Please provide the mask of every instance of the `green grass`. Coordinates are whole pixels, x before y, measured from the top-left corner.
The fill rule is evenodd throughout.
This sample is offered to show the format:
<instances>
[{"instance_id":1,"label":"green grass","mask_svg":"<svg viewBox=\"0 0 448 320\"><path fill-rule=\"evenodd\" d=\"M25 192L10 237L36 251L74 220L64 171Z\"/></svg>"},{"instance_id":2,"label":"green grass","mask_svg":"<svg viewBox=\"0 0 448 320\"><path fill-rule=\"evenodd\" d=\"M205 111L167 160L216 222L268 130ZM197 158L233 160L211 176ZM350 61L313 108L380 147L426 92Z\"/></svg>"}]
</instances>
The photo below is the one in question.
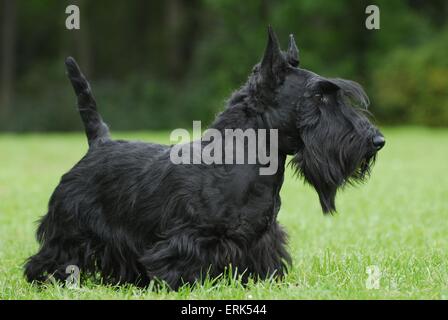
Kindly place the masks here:
<instances>
[{"instance_id":1,"label":"green grass","mask_svg":"<svg viewBox=\"0 0 448 320\"><path fill-rule=\"evenodd\" d=\"M433 130L417 128L395 128L384 130L388 143L381 153L368 183L358 188L349 188L340 193L337 199L339 213L332 217L323 217L315 192L288 173L282 192L283 203L279 218L289 233L289 244L294 266L285 280L281 282L268 281L251 284L244 289L237 280L227 284L219 281L214 287L209 284L194 288L186 286L177 292L143 290L131 286L113 287L87 282L78 289L68 289L55 284L40 288L27 284L22 275L22 262L37 249L34 233L37 219L45 213L47 202L62 173L68 170L85 152L87 144L82 134L35 135L0 135L0 299L317 299L416 299L448 299L448 130ZM114 136L125 138L164 142L168 142L169 133L127 133ZM365 285L367 277L366 268L371 265L377 265L382 273L379 289L368 290Z\"/></svg>"}]
</instances>

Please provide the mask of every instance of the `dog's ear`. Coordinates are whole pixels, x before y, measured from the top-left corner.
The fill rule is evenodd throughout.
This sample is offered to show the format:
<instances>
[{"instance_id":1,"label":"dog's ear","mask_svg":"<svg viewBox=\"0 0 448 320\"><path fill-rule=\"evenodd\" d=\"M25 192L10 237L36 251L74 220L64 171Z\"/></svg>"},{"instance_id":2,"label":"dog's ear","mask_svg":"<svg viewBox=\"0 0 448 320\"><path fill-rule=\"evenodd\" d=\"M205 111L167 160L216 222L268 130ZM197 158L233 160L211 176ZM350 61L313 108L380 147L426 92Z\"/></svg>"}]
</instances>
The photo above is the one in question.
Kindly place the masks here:
<instances>
[{"instance_id":1,"label":"dog's ear","mask_svg":"<svg viewBox=\"0 0 448 320\"><path fill-rule=\"evenodd\" d=\"M298 67L300 62L299 55L299 51L295 42L294 36L291 34L290 33L289 39L289 43L288 50L286 54L286 58L289 64L294 67Z\"/></svg>"},{"instance_id":2,"label":"dog's ear","mask_svg":"<svg viewBox=\"0 0 448 320\"><path fill-rule=\"evenodd\" d=\"M262 82L267 83L277 83L277 79L278 81L284 73L287 66L287 62L284 56L281 51L277 37L271 26L268 26L268 41L263 58L261 62L260 68L261 78Z\"/></svg>"}]
</instances>

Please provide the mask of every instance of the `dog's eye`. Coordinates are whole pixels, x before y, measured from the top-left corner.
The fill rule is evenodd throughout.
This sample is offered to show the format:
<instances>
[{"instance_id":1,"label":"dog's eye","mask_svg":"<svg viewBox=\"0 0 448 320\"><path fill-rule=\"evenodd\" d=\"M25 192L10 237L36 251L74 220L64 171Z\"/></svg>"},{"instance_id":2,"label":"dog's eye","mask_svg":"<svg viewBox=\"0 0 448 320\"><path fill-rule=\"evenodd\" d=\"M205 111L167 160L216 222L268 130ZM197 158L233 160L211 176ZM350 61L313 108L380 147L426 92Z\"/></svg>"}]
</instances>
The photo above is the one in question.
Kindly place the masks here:
<instances>
[{"instance_id":1,"label":"dog's eye","mask_svg":"<svg viewBox=\"0 0 448 320\"><path fill-rule=\"evenodd\" d=\"M320 93L315 93L314 95L314 99L318 100L322 102L323 102L324 98L322 94Z\"/></svg>"}]
</instances>

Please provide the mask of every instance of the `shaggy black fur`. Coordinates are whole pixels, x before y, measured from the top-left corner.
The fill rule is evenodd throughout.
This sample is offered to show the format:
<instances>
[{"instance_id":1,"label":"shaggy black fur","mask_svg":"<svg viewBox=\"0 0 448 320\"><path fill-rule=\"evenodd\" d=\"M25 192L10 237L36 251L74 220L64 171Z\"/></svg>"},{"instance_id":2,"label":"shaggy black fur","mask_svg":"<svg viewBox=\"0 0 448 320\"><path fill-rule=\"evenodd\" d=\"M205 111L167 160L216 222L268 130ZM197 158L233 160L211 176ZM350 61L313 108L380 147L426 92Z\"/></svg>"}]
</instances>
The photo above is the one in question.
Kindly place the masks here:
<instances>
[{"instance_id":1,"label":"shaggy black fur","mask_svg":"<svg viewBox=\"0 0 448 320\"><path fill-rule=\"evenodd\" d=\"M316 189L324 212L334 212L336 190L348 182L361 181L368 173L376 153L384 144L384 139L377 129L368 121L363 112L368 103L367 96L357 83L346 80L325 78L299 67L298 50L291 35L289 49L285 52L281 51L275 34L269 29L268 44L261 63L256 65L246 84L231 97L226 108L210 127L223 131L227 128L278 129L279 142L278 155L279 169L275 175L259 176L260 164L246 165L175 165L169 160L171 146L137 142L116 141L109 138L109 131L98 112L88 83L71 57L66 60L67 71L78 99L79 110L84 123L89 145L88 152L61 180L50 199L48 213L42 218L37 233L40 249L38 253L27 260L25 274L28 281L44 281L50 274L59 279L66 279L66 265L77 265L83 274L100 274L103 280L114 283L132 283L145 286L152 279L161 279L174 289L186 282L190 283L203 278L207 272L212 277L218 276L230 265L246 278L249 274L263 279L274 274L282 276L291 260L285 248L286 234L276 221L280 206L280 191L283 181L287 155L293 155L292 165L300 175Z\"/></svg>"}]
</instances>

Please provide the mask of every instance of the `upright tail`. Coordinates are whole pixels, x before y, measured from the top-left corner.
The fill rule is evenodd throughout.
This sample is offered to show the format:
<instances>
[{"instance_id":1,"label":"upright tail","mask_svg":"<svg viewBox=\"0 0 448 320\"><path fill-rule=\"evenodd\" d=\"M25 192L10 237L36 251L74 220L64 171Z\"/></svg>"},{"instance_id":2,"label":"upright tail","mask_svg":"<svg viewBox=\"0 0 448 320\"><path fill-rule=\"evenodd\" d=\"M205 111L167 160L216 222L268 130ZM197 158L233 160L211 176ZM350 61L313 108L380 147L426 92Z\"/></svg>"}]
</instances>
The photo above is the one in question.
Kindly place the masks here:
<instances>
[{"instance_id":1,"label":"upright tail","mask_svg":"<svg viewBox=\"0 0 448 320\"><path fill-rule=\"evenodd\" d=\"M97 109L95 100L92 94L90 86L88 82L80 70L80 69L76 62L72 57L67 57L65 63L68 77L71 82L78 100L78 108L85 127L85 131L88 139L89 147L97 143L97 142L104 141L109 139L109 130L107 126L103 121Z\"/></svg>"}]
</instances>

